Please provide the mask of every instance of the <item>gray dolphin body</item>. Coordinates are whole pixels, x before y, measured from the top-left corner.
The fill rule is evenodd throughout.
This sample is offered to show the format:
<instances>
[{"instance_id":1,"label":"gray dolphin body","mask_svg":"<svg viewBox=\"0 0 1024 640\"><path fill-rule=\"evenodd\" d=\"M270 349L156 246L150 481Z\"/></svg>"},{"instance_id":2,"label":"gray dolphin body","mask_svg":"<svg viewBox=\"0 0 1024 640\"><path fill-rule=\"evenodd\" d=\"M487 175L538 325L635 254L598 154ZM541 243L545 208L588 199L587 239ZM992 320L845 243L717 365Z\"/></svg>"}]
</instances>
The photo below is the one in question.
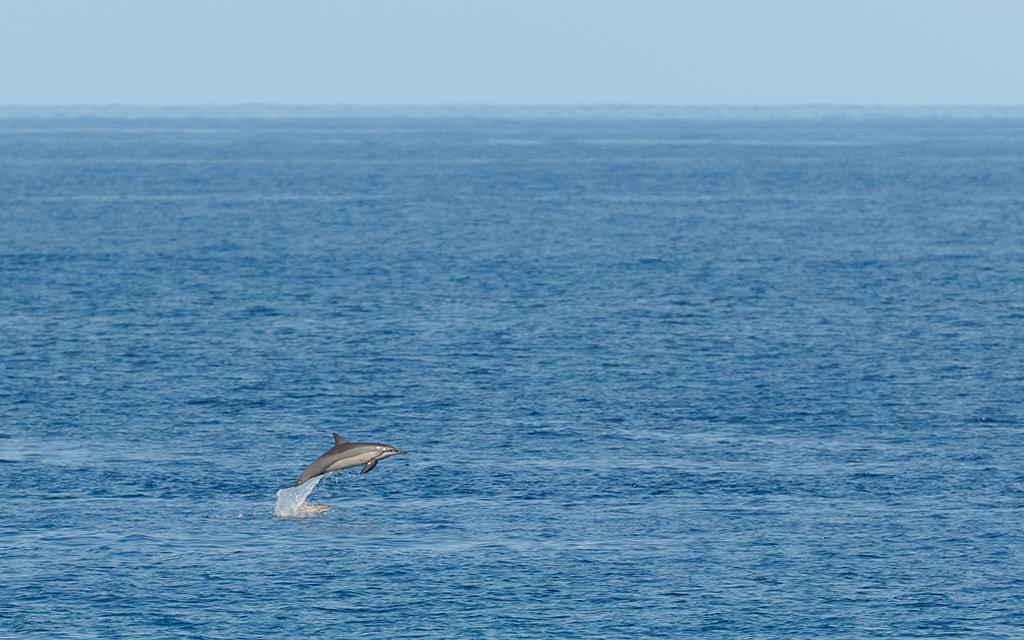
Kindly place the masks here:
<instances>
[{"instance_id":1,"label":"gray dolphin body","mask_svg":"<svg viewBox=\"0 0 1024 640\"><path fill-rule=\"evenodd\" d=\"M362 473L366 473L372 470L380 460L402 453L393 446L381 443L354 443L348 442L337 433L332 433L336 445L322 455L304 469L296 482L292 486L302 485L313 477L357 466L363 465Z\"/></svg>"}]
</instances>

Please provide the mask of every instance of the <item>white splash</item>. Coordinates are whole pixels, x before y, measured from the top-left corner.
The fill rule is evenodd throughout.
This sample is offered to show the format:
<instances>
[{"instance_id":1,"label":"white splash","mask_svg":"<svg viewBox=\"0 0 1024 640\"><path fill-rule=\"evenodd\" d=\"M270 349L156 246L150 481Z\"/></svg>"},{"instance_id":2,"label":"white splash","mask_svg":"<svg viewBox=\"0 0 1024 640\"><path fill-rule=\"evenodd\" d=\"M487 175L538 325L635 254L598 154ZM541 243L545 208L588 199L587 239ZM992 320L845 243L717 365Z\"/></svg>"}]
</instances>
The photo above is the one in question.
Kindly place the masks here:
<instances>
[{"instance_id":1,"label":"white splash","mask_svg":"<svg viewBox=\"0 0 1024 640\"><path fill-rule=\"evenodd\" d=\"M277 491L274 515L280 517L310 517L330 510L331 506L320 504L306 504L306 499L317 485L322 476L317 476L298 486L283 488Z\"/></svg>"}]
</instances>

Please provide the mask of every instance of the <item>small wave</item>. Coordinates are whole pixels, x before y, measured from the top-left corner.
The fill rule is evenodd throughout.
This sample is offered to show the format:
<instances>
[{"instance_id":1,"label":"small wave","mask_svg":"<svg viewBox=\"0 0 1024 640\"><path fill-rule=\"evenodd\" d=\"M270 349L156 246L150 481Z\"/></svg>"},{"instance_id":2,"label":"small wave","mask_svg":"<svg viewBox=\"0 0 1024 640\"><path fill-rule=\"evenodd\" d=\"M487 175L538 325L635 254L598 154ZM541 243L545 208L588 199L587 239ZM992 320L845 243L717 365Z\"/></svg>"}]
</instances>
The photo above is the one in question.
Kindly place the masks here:
<instances>
[{"instance_id":1,"label":"small wave","mask_svg":"<svg viewBox=\"0 0 1024 640\"><path fill-rule=\"evenodd\" d=\"M301 485L283 488L277 491L274 515L278 517L308 517L323 513L330 509L329 505L313 504L307 504L306 499L317 485L322 476L316 476Z\"/></svg>"}]
</instances>

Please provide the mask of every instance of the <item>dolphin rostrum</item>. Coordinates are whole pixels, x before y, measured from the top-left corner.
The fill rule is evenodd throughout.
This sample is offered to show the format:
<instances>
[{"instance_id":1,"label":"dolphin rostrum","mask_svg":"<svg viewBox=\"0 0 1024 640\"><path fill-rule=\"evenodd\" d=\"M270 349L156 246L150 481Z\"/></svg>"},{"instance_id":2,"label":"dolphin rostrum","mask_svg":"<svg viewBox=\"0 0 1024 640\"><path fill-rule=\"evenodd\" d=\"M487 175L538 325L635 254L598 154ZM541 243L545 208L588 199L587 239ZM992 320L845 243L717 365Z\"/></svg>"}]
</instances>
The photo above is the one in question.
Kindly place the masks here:
<instances>
[{"instance_id":1,"label":"dolphin rostrum","mask_svg":"<svg viewBox=\"0 0 1024 640\"><path fill-rule=\"evenodd\" d=\"M333 433L335 445L305 468L296 482L292 486L302 485L313 477L357 466L363 465L361 473L366 473L372 470L377 464L382 459L403 453L394 447L383 443L353 443L347 441L337 433Z\"/></svg>"}]
</instances>

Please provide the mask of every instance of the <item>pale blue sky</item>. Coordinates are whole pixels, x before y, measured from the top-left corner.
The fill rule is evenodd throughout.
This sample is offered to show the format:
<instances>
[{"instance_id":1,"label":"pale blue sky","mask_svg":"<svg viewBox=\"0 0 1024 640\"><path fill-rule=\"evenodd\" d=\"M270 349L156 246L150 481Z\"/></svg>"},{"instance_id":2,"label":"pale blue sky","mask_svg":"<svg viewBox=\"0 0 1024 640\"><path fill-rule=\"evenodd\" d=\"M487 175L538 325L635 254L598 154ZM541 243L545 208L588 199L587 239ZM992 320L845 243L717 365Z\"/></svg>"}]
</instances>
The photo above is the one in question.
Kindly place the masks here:
<instances>
[{"instance_id":1,"label":"pale blue sky","mask_svg":"<svg viewBox=\"0 0 1024 640\"><path fill-rule=\"evenodd\" d=\"M789 103L1024 104L1024 0L618 0L158 0L0 0L0 104L133 103L137 104L268 103L539 103L784 104Z\"/></svg>"}]
</instances>

